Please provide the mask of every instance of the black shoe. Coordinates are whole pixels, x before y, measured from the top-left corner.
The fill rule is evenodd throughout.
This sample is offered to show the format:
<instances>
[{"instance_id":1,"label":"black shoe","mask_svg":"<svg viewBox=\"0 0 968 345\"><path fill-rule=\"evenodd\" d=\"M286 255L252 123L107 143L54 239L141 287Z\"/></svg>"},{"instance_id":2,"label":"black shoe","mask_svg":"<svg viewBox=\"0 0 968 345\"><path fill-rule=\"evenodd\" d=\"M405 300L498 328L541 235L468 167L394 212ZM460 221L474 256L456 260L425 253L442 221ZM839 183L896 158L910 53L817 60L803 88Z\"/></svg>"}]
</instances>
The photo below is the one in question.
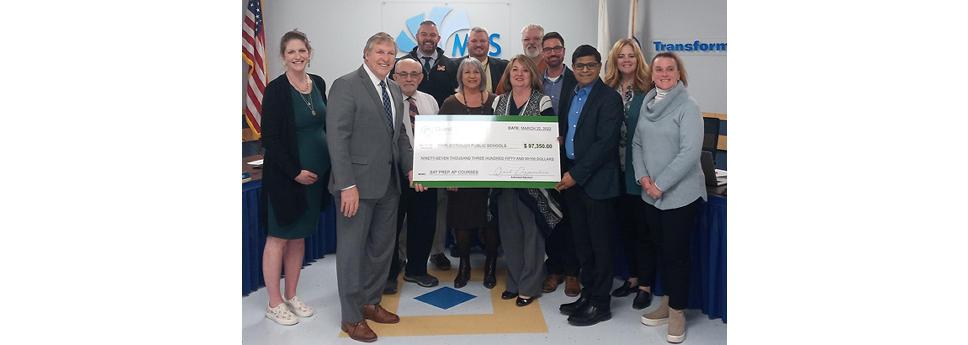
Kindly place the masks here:
<instances>
[{"instance_id":1,"label":"black shoe","mask_svg":"<svg viewBox=\"0 0 968 345\"><path fill-rule=\"evenodd\" d=\"M486 258L484 270L484 276L483 283L484 287L490 289L496 286L496 258L490 256Z\"/></svg>"},{"instance_id":2,"label":"black shoe","mask_svg":"<svg viewBox=\"0 0 968 345\"><path fill-rule=\"evenodd\" d=\"M418 276L414 276L404 275L404 281L416 283L423 287L432 287L437 286L439 282L437 278L428 274Z\"/></svg>"},{"instance_id":3,"label":"black shoe","mask_svg":"<svg viewBox=\"0 0 968 345\"><path fill-rule=\"evenodd\" d=\"M431 256L430 261L437 269L445 271L451 269L451 262L444 253L439 253Z\"/></svg>"},{"instance_id":4,"label":"black shoe","mask_svg":"<svg viewBox=\"0 0 968 345\"><path fill-rule=\"evenodd\" d=\"M636 289L638 290L633 302L633 309L640 310L646 308L651 304L651 300L652 298L651 294L640 289Z\"/></svg>"},{"instance_id":5,"label":"black shoe","mask_svg":"<svg viewBox=\"0 0 968 345\"><path fill-rule=\"evenodd\" d=\"M600 322L608 320L612 317L609 309L598 307L588 302L585 306L569 316L567 320L569 324L576 326L588 326L596 324Z\"/></svg>"},{"instance_id":6,"label":"black shoe","mask_svg":"<svg viewBox=\"0 0 968 345\"><path fill-rule=\"evenodd\" d=\"M560 305L559 310L562 314L566 315L570 315L574 314L578 310L579 310L587 304L589 303L588 297L582 296L577 300L571 303L564 304Z\"/></svg>"},{"instance_id":7,"label":"black shoe","mask_svg":"<svg viewBox=\"0 0 968 345\"><path fill-rule=\"evenodd\" d=\"M391 295L396 293L397 291L397 282L394 278L394 280L389 280L387 281L382 293L385 295Z\"/></svg>"},{"instance_id":8,"label":"black shoe","mask_svg":"<svg viewBox=\"0 0 968 345\"><path fill-rule=\"evenodd\" d=\"M523 298L519 296L516 300L516 305L519 307L523 307L528 305L538 298L538 296L534 296L529 298Z\"/></svg>"},{"instance_id":9,"label":"black shoe","mask_svg":"<svg viewBox=\"0 0 968 345\"><path fill-rule=\"evenodd\" d=\"M611 296L616 297L625 297L639 289L635 286L632 286L629 281L625 281L622 285L611 292Z\"/></svg>"},{"instance_id":10,"label":"black shoe","mask_svg":"<svg viewBox=\"0 0 968 345\"><path fill-rule=\"evenodd\" d=\"M470 273L471 269L469 261L469 255L467 256L461 256L459 263L458 273L455 278L454 285L455 288L460 288L465 286L470 278Z\"/></svg>"},{"instance_id":11,"label":"black shoe","mask_svg":"<svg viewBox=\"0 0 968 345\"><path fill-rule=\"evenodd\" d=\"M516 297L518 297L518 293L514 293L509 291L504 291L503 293L502 291L501 297L503 300L507 300L512 299Z\"/></svg>"}]
</instances>

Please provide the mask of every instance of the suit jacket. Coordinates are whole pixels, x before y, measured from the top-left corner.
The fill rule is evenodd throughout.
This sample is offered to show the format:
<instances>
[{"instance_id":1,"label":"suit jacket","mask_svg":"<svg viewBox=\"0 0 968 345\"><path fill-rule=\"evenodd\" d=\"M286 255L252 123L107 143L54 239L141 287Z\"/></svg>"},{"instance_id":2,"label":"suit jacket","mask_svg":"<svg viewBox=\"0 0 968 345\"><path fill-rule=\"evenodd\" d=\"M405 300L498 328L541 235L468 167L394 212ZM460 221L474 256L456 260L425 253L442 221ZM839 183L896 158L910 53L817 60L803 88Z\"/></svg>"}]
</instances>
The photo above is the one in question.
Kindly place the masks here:
<instances>
[{"instance_id":1,"label":"suit jacket","mask_svg":"<svg viewBox=\"0 0 968 345\"><path fill-rule=\"evenodd\" d=\"M564 145L560 145L563 165L563 170L569 172L574 180L583 188L590 198L600 200L616 197L621 193L620 172L618 161L618 145L624 112L621 96L597 78L581 111L574 135L575 160L571 161L565 156ZM567 137L568 123L568 110L571 106L575 90L563 89L559 107L562 113L559 117L559 135L563 138Z\"/></svg>"},{"instance_id":2,"label":"suit jacket","mask_svg":"<svg viewBox=\"0 0 968 345\"><path fill-rule=\"evenodd\" d=\"M267 198L271 197L274 212L280 224L289 224L296 220L306 209L306 187L293 179L303 170L300 164L291 94L292 87L284 73L270 82L266 87L263 100L262 113L262 144L265 150L264 159L265 163L262 180L263 185L260 206L260 218L264 223L267 219ZM326 83L319 75L309 74L315 87L319 89L325 103L326 101Z\"/></svg>"},{"instance_id":3,"label":"suit jacket","mask_svg":"<svg viewBox=\"0 0 968 345\"><path fill-rule=\"evenodd\" d=\"M329 187L331 193L336 194L348 186L356 185L361 199L375 199L383 197L391 187L399 192L399 183L392 183L391 178L396 172L398 167L404 173L412 170L413 151L402 122L407 116L400 100L404 99L399 85L387 77L389 91L392 96L396 114L391 128L386 117L381 95L377 93L366 71L362 66L355 71L338 78L333 84L330 92L327 119L327 141L331 155L332 171Z\"/></svg>"},{"instance_id":4,"label":"suit jacket","mask_svg":"<svg viewBox=\"0 0 968 345\"><path fill-rule=\"evenodd\" d=\"M496 91L499 85L499 83L507 67L509 61L500 58L488 56L487 68L491 77L492 85L491 92L497 94ZM463 59L470 58L468 54L460 59L462 61ZM482 80L482 83L486 83L486 80ZM459 67L459 61L458 64Z\"/></svg>"},{"instance_id":5,"label":"suit jacket","mask_svg":"<svg viewBox=\"0 0 968 345\"><path fill-rule=\"evenodd\" d=\"M428 94L434 97L439 107L447 97L454 94L457 87L457 74L458 62L445 56L443 50L438 47L437 50L438 57L429 74L425 73L424 78L418 86L418 90ZM422 67L424 61L417 56L417 46L411 52L402 58L410 57L420 62Z\"/></svg>"}]
</instances>

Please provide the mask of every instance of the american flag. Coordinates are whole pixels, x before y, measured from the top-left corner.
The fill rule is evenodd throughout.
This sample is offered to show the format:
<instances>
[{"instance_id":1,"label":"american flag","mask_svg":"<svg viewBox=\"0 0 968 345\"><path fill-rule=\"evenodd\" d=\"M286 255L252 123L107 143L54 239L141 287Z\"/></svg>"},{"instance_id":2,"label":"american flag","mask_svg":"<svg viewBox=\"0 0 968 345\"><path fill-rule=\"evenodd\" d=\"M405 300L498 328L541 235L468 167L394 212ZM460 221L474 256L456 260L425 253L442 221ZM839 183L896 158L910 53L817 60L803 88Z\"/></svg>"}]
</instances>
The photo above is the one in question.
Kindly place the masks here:
<instances>
[{"instance_id":1,"label":"american flag","mask_svg":"<svg viewBox=\"0 0 968 345\"><path fill-rule=\"evenodd\" d=\"M243 40L242 45L243 58L249 66L246 89L244 110L243 110L246 120L256 139L261 135L261 115L263 94L267 83L267 75L263 15L260 0L249 0L246 12L243 19L244 23L242 35Z\"/></svg>"}]
</instances>

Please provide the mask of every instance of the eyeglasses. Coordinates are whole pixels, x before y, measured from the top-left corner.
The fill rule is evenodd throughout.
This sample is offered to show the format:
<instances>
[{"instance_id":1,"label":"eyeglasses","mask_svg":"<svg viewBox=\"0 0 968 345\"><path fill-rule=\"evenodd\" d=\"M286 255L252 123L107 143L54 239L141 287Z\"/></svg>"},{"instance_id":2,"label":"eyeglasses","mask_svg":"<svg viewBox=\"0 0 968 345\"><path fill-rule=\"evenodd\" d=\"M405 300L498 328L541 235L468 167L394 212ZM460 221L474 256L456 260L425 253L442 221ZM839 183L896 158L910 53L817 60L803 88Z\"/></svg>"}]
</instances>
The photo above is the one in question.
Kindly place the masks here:
<instances>
[{"instance_id":1,"label":"eyeglasses","mask_svg":"<svg viewBox=\"0 0 968 345\"><path fill-rule=\"evenodd\" d=\"M554 47L546 47L541 50L545 53L553 52L558 53L563 51L564 47L562 46L558 46Z\"/></svg>"},{"instance_id":2,"label":"eyeglasses","mask_svg":"<svg viewBox=\"0 0 968 345\"><path fill-rule=\"evenodd\" d=\"M400 78L406 78L408 77L414 79L421 78L422 76L422 72L418 72L404 73L399 72L395 74Z\"/></svg>"},{"instance_id":3,"label":"eyeglasses","mask_svg":"<svg viewBox=\"0 0 968 345\"><path fill-rule=\"evenodd\" d=\"M585 64L581 63L577 63L572 66L576 70L588 70L596 68L600 66L601 64L597 62L596 62Z\"/></svg>"}]
</instances>

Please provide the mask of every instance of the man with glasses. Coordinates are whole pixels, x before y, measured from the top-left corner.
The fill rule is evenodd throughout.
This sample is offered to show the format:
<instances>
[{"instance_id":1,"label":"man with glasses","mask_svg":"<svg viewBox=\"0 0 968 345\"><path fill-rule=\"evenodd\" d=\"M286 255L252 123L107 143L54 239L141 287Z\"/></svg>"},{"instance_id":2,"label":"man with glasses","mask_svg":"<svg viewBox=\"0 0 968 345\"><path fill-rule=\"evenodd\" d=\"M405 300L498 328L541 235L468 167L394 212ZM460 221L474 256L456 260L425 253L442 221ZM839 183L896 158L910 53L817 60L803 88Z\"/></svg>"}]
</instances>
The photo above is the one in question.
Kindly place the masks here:
<instances>
[{"instance_id":1,"label":"man with glasses","mask_svg":"<svg viewBox=\"0 0 968 345\"><path fill-rule=\"evenodd\" d=\"M434 236L436 223L437 191L429 188L429 192L419 193L402 184L396 223L397 239L394 253L399 252L401 242L406 246L406 265L404 281L415 283L423 287L432 287L438 285L438 279L427 272L427 262ZM413 147L415 115L433 115L438 113L439 108L435 99L431 95L417 90L419 85L424 78L421 64L412 58L406 57L397 61L393 78L401 87L404 113L403 125ZM401 262L396 254L391 258L391 265L386 286L384 288L383 294L391 294L396 292L398 276L401 270ZM399 239L406 218L405 242ZM400 182L406 182L405 178L401 177Z\"/></svg>"},{"instance_id":2,"label":"man with glasses","mask_svg":"<svg viewBox=\"0 0 968 345\"><path fill-rule=\"evenodd\" d=\"M543 73L547 66L544 61L541 44L544 33L544 28L538 24L528 24L522 28L521 32L522 50L523 54L529 58L535 65L539 74ZM496 90L497 95L507 92L502 88L505 83L503 74Z\"/></svg>"},{"instance_id":3,"label":"man with glasses","mask_svg":"<svg viewBox=\"0 0 968 345\"><path fill-rule=\"evenodd\" d=\"M562 162L564 173L556 189L562 192L580 265L582 289L581 296L577 301L559 306L560 311L568 316L569 325L588 326L610 319L610 293L612 282L612 249L611 236L614 225L614 200L620 193L620 182L618 152L619 133L624 113L623 103L619 95L599 78L601 67L601 55L594 47L583 45L577 48L572 56L572 66L578 86L571 90L562 90L570 96L563 97L559 109L567 112L559 116L559 134L563 139L564 158Z\"/></svg>"},{"instance_id":4,"label":"man with glasses","mask_svg":"<svg viewBox=\"0 0 968 345\"><path fill-rule=\"evenodd\" d=\"M546 251L547 257L545 264L548 274L543 284L543 293L550 293L556 290L559 284L565 282L565 295L572 297L577 296L581 289L578 278L579 266L570 227L567 221L562 221L547 240ZM573 90L577 84L574 74L563 62L565 50L562 36L556 32L549 32L543 36L541 45L543 60L547 63L547 67L543 73L543 93L551 98L554 112L560 116L559 100L563 90ZM565 212L565 218L568 218L566 207Z\"/></svg>"}]
</instances>

